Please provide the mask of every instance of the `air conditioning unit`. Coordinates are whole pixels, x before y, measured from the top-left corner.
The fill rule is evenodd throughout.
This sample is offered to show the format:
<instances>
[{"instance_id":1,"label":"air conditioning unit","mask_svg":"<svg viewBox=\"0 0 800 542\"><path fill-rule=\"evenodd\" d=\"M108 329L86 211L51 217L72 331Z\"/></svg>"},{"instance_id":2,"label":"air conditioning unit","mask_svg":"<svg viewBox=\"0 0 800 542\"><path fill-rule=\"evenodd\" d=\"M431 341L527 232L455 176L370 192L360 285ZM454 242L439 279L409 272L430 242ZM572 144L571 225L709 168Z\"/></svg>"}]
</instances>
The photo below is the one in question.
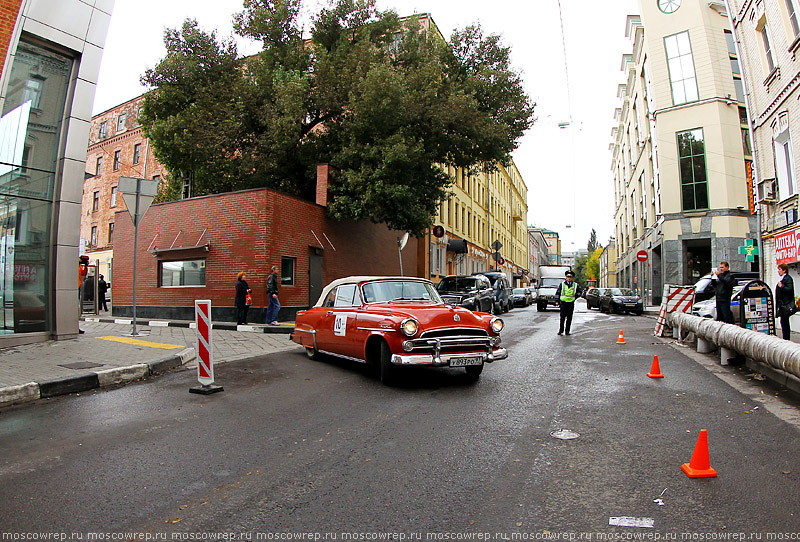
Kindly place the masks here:
<instances>
[{"instance_id":1,"label":"air conditioning unit","mask_svg":"<svg viewBox=\"0 0 800 542\"><path fill-rule=\"evenodd\" d=\"M759 203L764 202L768 203L777 201L777 186L776 179L766 179L758 184L758 199Z\"/></svg>"}]
</instances>

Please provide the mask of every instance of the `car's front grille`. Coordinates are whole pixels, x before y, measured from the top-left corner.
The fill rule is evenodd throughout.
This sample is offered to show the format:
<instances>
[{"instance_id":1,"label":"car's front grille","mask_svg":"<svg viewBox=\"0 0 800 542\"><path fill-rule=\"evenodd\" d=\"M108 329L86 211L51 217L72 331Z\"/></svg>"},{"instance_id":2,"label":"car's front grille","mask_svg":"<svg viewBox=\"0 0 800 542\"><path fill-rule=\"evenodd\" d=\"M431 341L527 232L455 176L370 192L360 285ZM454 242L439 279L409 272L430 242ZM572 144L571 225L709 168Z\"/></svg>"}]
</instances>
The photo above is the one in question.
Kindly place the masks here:
<instances>
[{"instance_id":1,"label":"car's front grille","mask_svg":"<svg viewBox=\"0 0 800 542\"><path fill-rule=\"evenodd\" d=\"M446 329L425 332L419 338L407 340L405 344L411 345L411 350L405 350L414 353L426 353L435 355L443 353L472 352L477 351L490 352L494 341L489 336L487 330L471 328L450 328Z\"/></svg>"}]
</instances>

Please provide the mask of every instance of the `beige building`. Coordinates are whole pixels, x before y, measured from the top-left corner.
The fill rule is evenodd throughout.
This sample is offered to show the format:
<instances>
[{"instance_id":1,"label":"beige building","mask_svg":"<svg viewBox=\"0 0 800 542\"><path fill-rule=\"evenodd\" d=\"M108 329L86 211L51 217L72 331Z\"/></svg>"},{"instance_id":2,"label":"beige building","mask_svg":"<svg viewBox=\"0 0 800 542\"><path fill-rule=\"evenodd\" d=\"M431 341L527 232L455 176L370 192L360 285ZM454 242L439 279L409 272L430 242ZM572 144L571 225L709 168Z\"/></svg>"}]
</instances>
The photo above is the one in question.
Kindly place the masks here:
<instances>
[{"instance_id":1,"label":"beige building","mask_svg":"<svg viewBox=\"0 0 800 542\"><path fill-rule=\"evenodd\" d=\"M796 157L800 133L800 62L796 55L800 49L800 2L796 0L728 0L742 67L752 130L754 171L751 179L759 213L762 241L760 245L764 280L773 287L778 281L776 263L787 263L795 280L800 280L797 270L798 198L798 170Z\"/></svg>"},{"instance_id":2,"label":"beige building","mask_svg":"<svg viewBox=\"0 0 800 542\"><path fill-rule=\"evenodd\" d=\"M599 258L599 275L598 286L606 288L617 286L617 282L616 263L617 259L616 242L612 237L609 243L603 250Z\"/></svg>"},{"instance_id":3,"label":"beige building","mask_svg":"<svg viewBox=\"0 0 800 542\"><path fill-rule=\"evenodd\" d=\"M429 267L418 274L437 282L444 276L452 274L469 274L482 271L499 270L507 275L511 284L528 281L525 277L529 260L528 231L525 222L527 215L527 186L513 161L507 168L499 164L497 170L490 173L482 172L478 175L468 175L463 169L448 167L446 172L455 180L452 189L454 195L440 205L428 244L428 257L420 259Z\"/></svg>"},{"instance_id":4,"label":"beige building","mask_svg":"<svg viewBox=\"0 0 800 542\"><path fill-rule=\"evenodd\" d=\"M616 111L611 149L614 184L618 286L634 288L649 295L648 302L659 304L664 283L691 284L711 270L721 260L729 260L732 270L751 270L739 248L757 236L757 225L748 208L746 163L750 153L743 144L743 131L746 127L746 112L739 70L724 3L702 0L640 1L641 16L628 16L626 35L632 40L633 52L623 56L622 68L627 82L619 87L620 106ZM640 264L636 255L644 250L648 261Z\"/></svg>"}]
</instances>

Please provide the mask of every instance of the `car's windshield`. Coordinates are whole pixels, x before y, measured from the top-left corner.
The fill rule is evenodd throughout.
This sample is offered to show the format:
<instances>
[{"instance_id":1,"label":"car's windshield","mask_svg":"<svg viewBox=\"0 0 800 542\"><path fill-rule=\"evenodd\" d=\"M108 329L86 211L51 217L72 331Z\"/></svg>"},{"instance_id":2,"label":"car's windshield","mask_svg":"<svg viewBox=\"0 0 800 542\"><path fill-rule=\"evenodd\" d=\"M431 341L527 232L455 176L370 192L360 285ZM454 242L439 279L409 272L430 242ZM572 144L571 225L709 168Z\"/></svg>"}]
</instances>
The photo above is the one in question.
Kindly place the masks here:
<instances>
[{"instance_id":1,"label":"car's windshield","mask_svg":"<svg viewBox=\"0 0 800 542\"><path fill-rule=\"evenodd\" d=\"M437 290L442 291L466 291L476 287L476 277L445 277L437 286Z\"/></svg>"},{"instance_id":2,"label":"car's windshield","mask_svg":"<svg viewBox=\"0 0 800 542\"><path fill-rule=\"evenodd\" d=\"M441 299L432 284L426 282L399 280L384 280L380 281L369 282L362 285L362 291L364 298L367 303L385 302L399 300L409 300L426 301L438 303L442 303Z\"/></svg>"},{"instance_id":3,"label":"car's windshield","mask_svg":"<svg viewBox=\"0 0 800 542\"><path fill-rule=\"evenodd\" d=\"M541 287L550 287L557 288L562 281L563 283L563 279L555 278L542 278L541 281Z\"/></svg>"},{"instance_id":4,"label":"car's windshield","mask_svg":"<svg viewBox=\"0 0 800 542\"><path fill-rule=\"evenodd\" d=\"M705 277L699 280L695 285L695 290L698 292L702 292L712 283L711 278Z\"/></svg>"},{"instance_id":5,"label":"car's windshield","mask_svg":"<svg viewBox=\"0 0 800 542\"><path fill-rule=\"evenodd\" d=\"M633 296L637 295L633 290L629 289L612 288L611 291L611 295L614 296Z\"/></svg>"},{"instance_id":6,"label":"car's windshield","mask_svg":"<svg viewBox=\"0 0 800 542\"><path fill-rule=\"evenodd\" d=\"M517 288L513 289L513 294L525 295L525 289L521 288Z\"/></svg>"}]
</instances>

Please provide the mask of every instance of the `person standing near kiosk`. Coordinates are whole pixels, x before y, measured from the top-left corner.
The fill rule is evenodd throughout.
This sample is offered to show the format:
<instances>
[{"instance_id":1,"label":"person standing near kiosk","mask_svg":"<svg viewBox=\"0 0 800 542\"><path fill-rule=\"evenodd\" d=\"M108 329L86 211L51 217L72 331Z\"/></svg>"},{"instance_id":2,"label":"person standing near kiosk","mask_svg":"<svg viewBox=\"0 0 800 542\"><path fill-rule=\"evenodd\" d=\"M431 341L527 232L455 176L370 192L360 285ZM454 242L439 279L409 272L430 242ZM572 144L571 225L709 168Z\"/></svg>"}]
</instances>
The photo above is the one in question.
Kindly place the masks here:
<instances>
[{"instance_id":1,"label":"person standing near kiosk","mask_svg":"<svg viewBox=\"0 0 800 542\"><path fill-rule=\"evenodd\" d=\"M797 311L794 294L793 280L788 273L788 266L785 262L777 265L780 279L775 288L776 313L780 318L782 333L783 340L791 340L790 316Z\"/></svg>"},{"instance_id":2,"label":"person standing near kiosk","mask_svg":"<svg viewBox=\"0 0 800 542\"><path fill-rule=\"evenodd\" d=\"M732 292L737 282L735 276L729 271L729 265L727 261L721 261L719 270L713 269L711 279L716 288L716 300L717 320L732 324L735 322L730 308Z\"/></svg>"}]
</instances>

